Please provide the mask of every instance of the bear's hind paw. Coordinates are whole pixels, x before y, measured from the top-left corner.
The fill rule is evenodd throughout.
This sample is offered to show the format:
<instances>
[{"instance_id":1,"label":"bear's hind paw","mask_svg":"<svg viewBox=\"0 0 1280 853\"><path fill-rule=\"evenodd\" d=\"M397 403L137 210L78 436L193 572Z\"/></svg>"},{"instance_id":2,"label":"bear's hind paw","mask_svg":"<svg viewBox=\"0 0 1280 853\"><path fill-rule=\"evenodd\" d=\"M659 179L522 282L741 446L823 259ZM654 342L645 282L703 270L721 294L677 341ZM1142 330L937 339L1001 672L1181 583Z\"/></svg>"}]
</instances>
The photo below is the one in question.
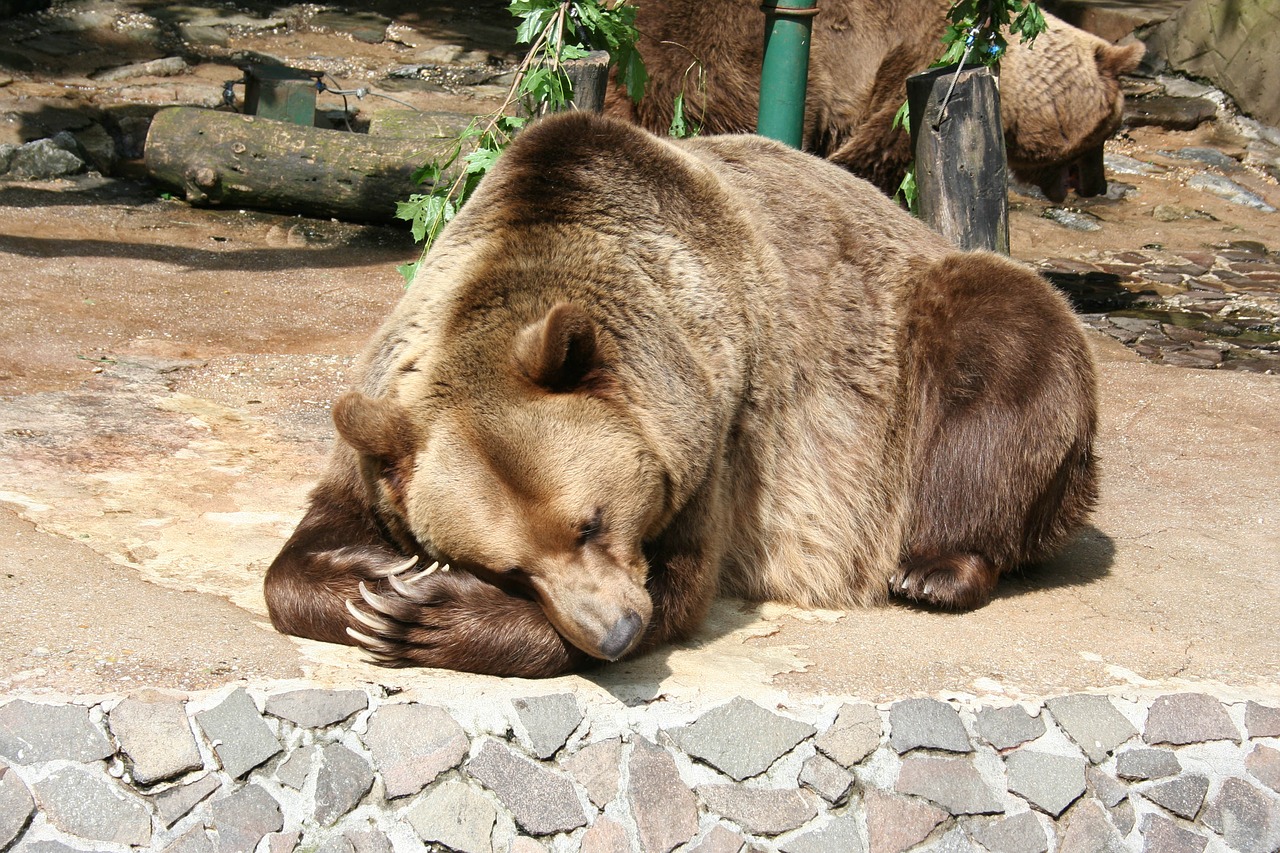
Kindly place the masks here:
<instances>
[{"instance_id":1,"label":"bear's hind paw","mask_svg":"<svg viewBox=\"0 0 1280 853\"><path fill-rule=\"evenodd\" d=\"M903 560L889 582L890 594L916 602L947 610L971 609L987 603L993 594L999 574L998 568L984 555L973 553L958 553L939 556L912 556Z\"/></svg>"}]
</instances>

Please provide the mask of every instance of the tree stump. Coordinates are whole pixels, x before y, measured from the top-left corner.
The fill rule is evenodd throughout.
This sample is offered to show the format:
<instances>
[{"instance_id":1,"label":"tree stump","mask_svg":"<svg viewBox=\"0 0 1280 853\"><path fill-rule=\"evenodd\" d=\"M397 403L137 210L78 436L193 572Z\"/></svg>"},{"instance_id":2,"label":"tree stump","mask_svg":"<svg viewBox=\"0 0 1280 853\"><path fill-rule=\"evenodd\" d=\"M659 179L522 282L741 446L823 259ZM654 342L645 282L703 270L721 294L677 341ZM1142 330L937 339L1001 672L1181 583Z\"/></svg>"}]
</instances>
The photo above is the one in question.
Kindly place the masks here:
<instances>
[{"instance_id":1,"label":"tree stump","mask_svg":"<svg viewBox=\"0 0 1280 853\"><path fill-rule=\"evenodd\" d=\"M996 82L986 67L965 68L956 79L954 66L930 70L907 78L911 133L920 218L964 249L987 249L1008 254L1009 244L1006 158ZM945 100L954 80L950 101Z\"/></svg>"},{"instance_id":2,"label":"tree stump","mask_svg":"<svg viewBox=\"0 0 1280 853\"><path fill-rule=\"evenodd\" d=\"M609 56L608 51L593 51L584 59L568 61L564 65L564 70L572 85L573 93L570 103L564 109L588 110L599 113L603 111L608 78Z\"/></svg>"}]
</instances>

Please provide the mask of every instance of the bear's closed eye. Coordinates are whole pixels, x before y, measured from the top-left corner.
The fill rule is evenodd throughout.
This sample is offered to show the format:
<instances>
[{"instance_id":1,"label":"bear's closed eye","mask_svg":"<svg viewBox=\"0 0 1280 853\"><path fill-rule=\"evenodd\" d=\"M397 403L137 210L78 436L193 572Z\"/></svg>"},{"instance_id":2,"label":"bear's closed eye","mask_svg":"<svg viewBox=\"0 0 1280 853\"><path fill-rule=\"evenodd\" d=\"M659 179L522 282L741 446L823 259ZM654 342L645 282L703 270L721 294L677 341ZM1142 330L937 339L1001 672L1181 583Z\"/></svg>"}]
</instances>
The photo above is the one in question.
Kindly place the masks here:
<instances>
[{"instance_id":1,"label":"bear's closed eye","mask_svg":"<svg viewBox=\"0 0 1280 853\"><path fill-rule=\"evenodd\" d=\"M592 541L598 537L603 529L603 509L597 508L592 518L580 525L578 532L578 541L579 545L584 545Z\"/></svg>"}]
</instances>

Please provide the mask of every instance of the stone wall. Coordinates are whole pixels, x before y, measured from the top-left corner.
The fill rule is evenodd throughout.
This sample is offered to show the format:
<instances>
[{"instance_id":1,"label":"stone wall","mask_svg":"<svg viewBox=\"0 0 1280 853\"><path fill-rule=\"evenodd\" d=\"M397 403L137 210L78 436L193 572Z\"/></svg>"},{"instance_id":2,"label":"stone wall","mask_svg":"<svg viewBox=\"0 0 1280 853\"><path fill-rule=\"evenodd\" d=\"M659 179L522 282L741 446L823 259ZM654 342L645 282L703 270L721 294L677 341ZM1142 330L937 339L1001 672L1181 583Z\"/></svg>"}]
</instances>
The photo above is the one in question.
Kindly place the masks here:
<instances>
[{"instance_id":1,"label":"stone wall","mask_svg":"<svg viewBox=\"0 0 1280 853\"><path fill-rule=\"evenodd\" d=\"M1267 124L1280 126L1280 4L1273 0L1189 0L1174 16L1154 29L1145 40L1150 51L1162 57L1175 68L1188 74L1207 79L1230 94L1245 113Z\"/></svg>"},{"instance_id":2,"label":"stone wall","mask_svg":"<svg viewBox=\"0 0 1280 853\"><path fill-rule=\"evenodd\" d=\"M1080 693L1007 706L917 698L878 706L851 701L773 710L742 698L698 709L661 701L636 706L585 701L571 693L442 704L373 687L343 690L236 686L212 694L188 696L150 692L81 704L13 697L0 707L0 850L40 853L141 850L366 853L419 850L494 851L687 851L691 853L867 851L1062 851L1231 851L1271 853L1280 843L1280 709L1252 701L1224 703L1205 693L1181 693L1142 699Z\"/></svg>"}]
</instances>

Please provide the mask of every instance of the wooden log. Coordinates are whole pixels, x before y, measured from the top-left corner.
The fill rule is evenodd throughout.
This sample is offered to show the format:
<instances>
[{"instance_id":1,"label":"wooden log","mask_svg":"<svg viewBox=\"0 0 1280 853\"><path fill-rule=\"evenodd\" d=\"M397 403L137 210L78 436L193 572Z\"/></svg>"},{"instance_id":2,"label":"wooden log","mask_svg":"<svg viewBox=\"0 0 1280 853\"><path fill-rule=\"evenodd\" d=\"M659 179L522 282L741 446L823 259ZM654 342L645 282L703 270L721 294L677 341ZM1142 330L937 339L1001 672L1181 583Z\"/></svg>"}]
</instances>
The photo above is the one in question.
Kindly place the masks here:
<instances>
[{"instance_id":1,"label":"wooden log","mask_svg":"<svg viewBox=\"0 0 1280 853\"><path fill-rule=\"evenodd\" d=\"M987 67L963 69L957 79L954 66L930 70L907 78L912 143L920 216L925 222L964 249L988 249L1007 254L1009 247L1006 158L996 83ZM954 89L946 100L954 79Z\"/></svg>"},{"instance_id":2,"label":"wooden log","mask_svg":"<svg viewBox=\"0 0 1280 853\"><path fill-rule=\"evenodd\" d=\"M423 111L401 108L377 110L373 113L368 131L371 136L382 136L406 139L442 139L457 140L476 117L470 114L442 111Z\"/></svg>"},{"instance_id":3,"label":"wooden log","mask_svg":"<svg viewBox=\"0 0 1280 853\"><path fill-rule=\"evenodd\" d=\"M396 202L430 189L413 181L412 173L430 160L447 155L456 141L449 139L400 139L309 127L252 116L196 108L174 107L159 111L151 123L144 150L146 168L156 183L181 193L194 205L255 208L354 221L388 222L394 218Z\"/></svg>"},{"instance_id":4,"label":"wooden log","mask_svg":"<svg viewBox=\"0 0 1280 853\"><path fill-rule=\"evenodd\" d=\"M569 104L562 109L588 110L599 113L603 111L606 91L608 83L609 55L607 51L594 51L582 59L569 61L564 66L566 74L572 83L573 95Z\"/></svg>"}]
</instances>

